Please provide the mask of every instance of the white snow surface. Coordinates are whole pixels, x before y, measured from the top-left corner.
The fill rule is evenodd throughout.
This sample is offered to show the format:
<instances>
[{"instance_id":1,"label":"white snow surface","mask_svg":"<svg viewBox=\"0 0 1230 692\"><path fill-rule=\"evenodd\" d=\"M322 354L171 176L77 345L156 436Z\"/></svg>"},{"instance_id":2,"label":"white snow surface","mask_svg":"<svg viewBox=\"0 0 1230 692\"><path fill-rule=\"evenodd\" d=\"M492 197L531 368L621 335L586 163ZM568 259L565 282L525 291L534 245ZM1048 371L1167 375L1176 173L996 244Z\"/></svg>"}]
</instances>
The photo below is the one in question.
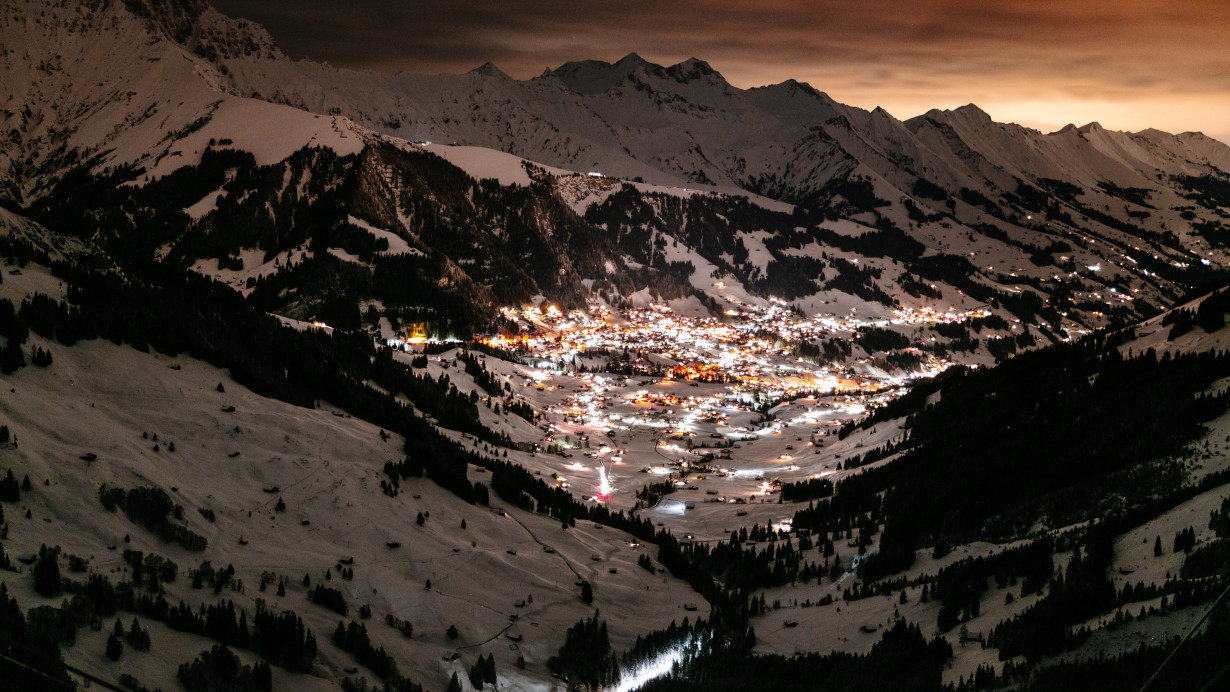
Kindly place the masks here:
<instances>
[{"instance_id":1,"label":"white snow surface","mask_svg":"<svg viewBox=\"0 0 1230 692\"><path fill-rule=\"evenodd\" d=\"M204 217L209 213L217 209L218 201L225 197L227 193L224 189L219 189L208 194L199 201L184 209L185 213L195 220Z\"/></svg>"},{"instance_id":2,"label":"white snow surface","mask_svg":"<svg viewBox=\"0 0 1230 692\"><path fill-rule=\"evenodd\" d=\"M252 153L258 165L268 165L282 161L304 146L319 146L329 148L342 156L355 154L362 150L365 141L346 119L312 114L285 106L252 99L227 98L221 101L207 123L199 130L175 142L166 156L151 169L149 176L158 178L187 163L196 163L211 141L232 140L234 147Z\"/></svg>"},{"instance_id":3,"label":"white snow surface","mask_svg":"<svg viewBox=\"0 0 1230 692\"><path fill-rule=\"evenodd\" d=\"M514 185L529 186L531 180L524 167L524 160L511 154L492 149L472 146L452 146L432 143L424 145L424 149L440 156L477 179L494 179L499 181L501 185Z\"/></svg>"},{"instance_id":4,"label":"white snow surface","mask_svg":"<svg viewBox=\"0 0 1230 692\"><path fill-rule=\"evenodd\" d=\"M388 249L378 254L396 255L400 254L423 255L421 251L411 247L405 239L390 231L376 227L363 220L352 215L348 217L348 222L367 231L377 238L385 238L389 244Z\"/></svg>"},{"instance_id":5,"label":"white snow surface","mask_svg":"<svg viewBox=\"0 0 1230 692\"><path fill-rule=\"evenodd\" d=\"M354 661L330 642L338 615L306 601L302 575L342 590L354 610L362 603L373 607L368 633L395 656L404 675L437 689L481 655L493 653L502 677L519 654L525 656L528 670L516 673L514 689L543 689L549 685L544 662L562 643L565 629L598 608L607 613L613 646L629 647L634 636L683 618L682 603L704 602L685 585L669 577L650 575L635 564L641 552L626 534L582 523L566 532L553 520L509 508L508 515L467 504L426 480L403 481L400 495L389 499L379 489L383 461L401 458L402 439L381 440L378 429L330 408L304 409L256 396L215 368L185 357L169 358L95 340L68 348L32 337L56 359L49 369L29 367L7 378L0 418L19 438L4 451L6 465L40 485L22 499L36 520L12 526L6 548L14 556L36 551L42 543L88 559L91 570L114 578L125 569L115 546L163 555L180 564L180 578L167 585L169 600L215 601L211 592L191 590L186 570L206 559L219 566L233 564L246 589L222 594L250 613L258 596L275 610L290 609L303 616L316 635L321 652L311 677L275 671L275 683L331 690ZM154 637L153 654L128 653L120 664L111 664L90 636L64 652L69 663L107 680L136 671L145 684L172 687L175 667L212 645L207 639L177 634L142 618ZM202 554L161 542L119 514L108 514L95 498L102 483L128 488L153 485L162 488L187 509L184 523L210 541ZM25 608L53 602L34 593L26 580L8 579L10 591ZM286 578L287 596L255 588L264 570ZM415 635L410 641L382 623L387 613L413 622ZM595 604L587 606L577 597L580 578L594 583ZM353 557L354 581L341 580L337 564ZM217 521L205 522L196 509L213 509ZM457 641L443 635L449 624L460 630ZM431 515L423 527L414 526L418 511ZM440 659L454 650L462 655L454 664ZM88 452L99 456L92 464L77 458ZM279 498L288 506L283 513L273 511ZM472 470L474 481L489 477ZM516 644L506 634L524 638Z\"/></svg>"}]
</instances>

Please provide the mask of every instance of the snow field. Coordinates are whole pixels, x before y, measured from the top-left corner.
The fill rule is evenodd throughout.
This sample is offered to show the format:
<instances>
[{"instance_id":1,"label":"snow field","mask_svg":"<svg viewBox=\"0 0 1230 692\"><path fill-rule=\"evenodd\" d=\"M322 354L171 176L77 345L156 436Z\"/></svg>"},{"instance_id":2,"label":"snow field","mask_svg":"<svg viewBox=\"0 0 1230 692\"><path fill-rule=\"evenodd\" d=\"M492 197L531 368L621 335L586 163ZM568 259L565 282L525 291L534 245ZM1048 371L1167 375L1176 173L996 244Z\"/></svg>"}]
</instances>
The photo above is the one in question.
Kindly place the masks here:
<instances>
[{"instance_id":1,"label":"snow field","mask_svg":"<svg viewBox=\"0 0 1230 692\"><path fill-rule=\"evenodd\" d=\"M228 598L250 611L255 598L263 598L272 609L293 609L309 623L321 648L313 678L275 672L275 679L330 690L354 661L329 640L340 616L307 601L302 576L344 591L354 619L359 604L372 606L369 634L395 656L404 675L436 689L480 655L494 653L503 680L518 655L526 656L527 671L516 673L517 689L540 689L548 678L544 662L562 644L564 630L596 609L606 612L615 649L630 645L635 636L686 616L681 604L703 602L685 585L665 575L652 575L635 565L641 551L625 533L581 523L566 532L553 520L511 509L508 516L464 503L426 480L405 480L396 499L381 495L382 463L401 458L402 439L381 440L377 429L330 408L304 409L256 396L217 369L184 356L174 358L93 340L68 348L31 336L31 342L52 351L55 361L47 370L30 366L7 378L0 411L19 443L3 452L4 463L20 477L28 473L37 486L6 512L12 528L6 548L14 557L35 552L42 543L88 559L90 568L114 579L126 570L119 553L128 548L166 556L179 564L179 579L167 586L172 604L183 598L193 605ZM174 668L213 642L171 632L152 622L153 654L130 652L116 665L101 656L102 645L86 632L66 653L67 661L107 680L130 671L146 684L173 685ZM96 498L102 482L123 488L156 485L185 507L184 523L210 541L203 554L162 542L118 513L107 513ZM202 561L234 566L245 591L192 591L187 573ZM51 602L33 593L28 578L13 574L4 578L24 609ZM286 578L287 595L280 598L256 588L265 570ZM408 641L383 623L386 613L413 622L415 637ZM586 607L578 598L580 578L593 582L595 604ZM336 566L342 558L353 558L354 581L342 580ZM197 508L214 510L216 523L200 517ZM456 641L443 635L450 623L461 632ZM440 660L455 650L463 654L455 664ZM414 525L419 511L431 514L422 527ZM34 271L28 273L32 287L44 279ZM273 510L279 498L288 506L284 513ZM94 463L78 458L88 453L98 454ZM18 288L6 275L4 291ZM505 633L524 637L515 644ZM485 476L472 468L474 481Z\"/></svg>"}]
</instances>

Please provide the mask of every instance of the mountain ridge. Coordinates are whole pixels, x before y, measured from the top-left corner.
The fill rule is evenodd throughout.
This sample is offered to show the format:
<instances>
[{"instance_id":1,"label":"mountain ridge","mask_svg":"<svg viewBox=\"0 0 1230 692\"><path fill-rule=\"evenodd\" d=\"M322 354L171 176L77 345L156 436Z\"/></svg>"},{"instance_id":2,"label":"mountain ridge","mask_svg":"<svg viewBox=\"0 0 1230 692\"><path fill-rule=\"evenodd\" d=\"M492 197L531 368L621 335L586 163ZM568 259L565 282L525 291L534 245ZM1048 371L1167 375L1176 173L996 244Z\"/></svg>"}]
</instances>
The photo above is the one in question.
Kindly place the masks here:
<instances>
[{"instance_id":1,"label":"mountain ridge","mask_svg":"<svg viewBox=\"0 0 1230 692\"><path fill-rule=\"evenodd\" d=\"M633 53L612 64L594 60L565 64L529 81L509 80L480 66L466 75L397 75L393 77L341 71L305 61L288 61L262 27L242 20L229 20L202 2L128 1L124 6L147 16L147 23L218 70L211 86L241 97L260 93L261 98L320 113L344 112L358 123L411 139L459 142L504 150L541 163L584 170L601 168L610 174L626 176L646 173L644 165L671 176L730 183L743 188L755 187L753 167L765 168L739 151L743 146L768 143L761 134L758 140L746 130L757 121L773 124L779 135L768 140L783 146L805 142L808 128L825 127L841 143L852 137L868 140L866 129L877 113L838 104L822 93L792 80L747 90L732 87L706 63L693 58L669 67L655 65ZM613 104L586 104L557 91L559 86L579 97L596 97L620 86L642 90L659 115L648 120L613 108ZM952 111L933 110L902 122L909 129L940 115L952 127L960 117L961 138L973 137L969 130L991 125L989 116L972 104ZM449 99L478 109L491 127L477 128L461 113L431 116L410 92L440 93L440 109L450 112ZM669 145L645 131L672 122L693 124L669 129L688 133L680 144ZM798 88L820 100L785 108L774 95ZM822 177L787 184L786 192L796 201L823 182ZM1206 162L1230 169L1230 147L1214 148ZM369 96L362 106L355 90L336 83L340 76L358 81ZM523 147L538 133L547 134L546 143L563 138L553 149ZM532 100L553 101L575 115L528 107ZM518 105L497 114L484 105L492 99ZM1112 133L1103 136L1121 144L1142 134ZM525 130L525 136L511 141L496 132ZM583 124L586 116L600 115L597 128ZM645 77L638 87L626 82L637 73ZM583 67L592 83L576 82ZM380 92L390 93L392 103L381 105ZM937 154L922 148L917 153L933 160ZM730 123L716 130L715 116ZM715 86L718 100L706 102ZM318 87L308 89L304 79L315 81ZM698 92L695 82L710 80ZM1163 144L1151 136L1155 148Z\"/></svg>"},{"instance_id":2,"label":"mountain ridge","mask_svg":"<svg viewBox=\"0 0 1230 692\"><path fill-rule=\"evenodd\" d=\"M712 229L726 238L715 243L679 226L687 216L661 226L653 242L684 243L692 288L712 294L709 271L767 285L801 251L817 272L839 252L887 275L856 300L806 281L786 291L810 312L835 304L886 316L886 304L916 301L897 290L923 276L936 286L936 295L1034 294L1050 308L1053 329L1067 313L1078 330L1105 324L1092 306L1112 294L1110 307L1142 318L1228 266L1221 182L1230 168L1230 149L1202 135L1111 132L1093 124L1049 134L993 119L974 104L899 120L880 107L869 111L843 105L811 86L793 81L745 90L733 87L706 63L694 58L669 66L654 65L633 52L616 62L571 62L530 80L514 80L489 63L463 75L384 75L338 70L322 64L288 59L260 25L226 17L204 3L157 0L90 4L71 10L28 0L10 5L3 15L6 42L41 58L5 63L7 102L22 98L27 108L2 112L11 135L0 143L0 163L10 172L3 194L20 206L35 204L82 162L92 171L129 167L139 185L198 162L215 141L252 151L259 166L280 162L301 146L327 146L345 157L389 137L464 162L489 161L471 170L491 171L494 157L439 144L497 150L554 172L536 177L517 172L506 180L539 180L556 189L582 218L610 194L607 183L562 181L568 170L621 181L659 213L664 207L652 195L692 195L689 189L781 201L807 219L844 220L866 230L864 239L837 250L834 237L766 248L774 260L759 264L738 248L737 231ZM596 212L588 221L623 241L622 253L638 262L665 262L666 253L635 245L644 235ZM963 279L937 269L938 265L965 267ZM789 228L789 221L764 218L761 227ZM1115 267L1107 277L1079 267ZM27 21L36 11L48 14L46 23Z\"/></svg>"}]
</instances>

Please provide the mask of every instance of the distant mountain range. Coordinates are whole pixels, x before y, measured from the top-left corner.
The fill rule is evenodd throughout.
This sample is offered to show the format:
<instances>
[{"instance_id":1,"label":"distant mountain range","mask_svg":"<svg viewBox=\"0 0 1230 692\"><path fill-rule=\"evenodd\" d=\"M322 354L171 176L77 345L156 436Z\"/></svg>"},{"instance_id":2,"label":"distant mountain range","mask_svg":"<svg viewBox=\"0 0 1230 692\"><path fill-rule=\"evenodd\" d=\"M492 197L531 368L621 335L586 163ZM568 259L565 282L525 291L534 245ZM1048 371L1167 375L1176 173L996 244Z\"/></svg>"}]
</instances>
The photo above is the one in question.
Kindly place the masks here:
<instances>
[{"instance_id":1,"label":"distant mountain range","mask_svg":"<svg viewBox=\"0 0 1230 692\"><path fill-rule=\"evenodd\" d=\"M606 295L628 300L643 287L665 299L718 297L712 286L719 279L741 283L754 295L783 297L809 312L889 316L891 307L985 305L1052 335L1141 319L1224 274L1230 202L1230 147L1199 133L1113 132L1093 123L1048 134L993 120L974 105L898 120L884 111L849 107L798 81L738 90L700 59L663 67L632 54L616 62L578 61L519 82L489 63L462 75L383 75L288 59L261 26L227 17L196 0L135 0L55 4L27 0L0 7L3 127L0 198L18 213L64 202L66 172L121 170L121 178L143 181L200 163L207 147L248 150L257 166L278 164L303 146L322 146L361 162L340 164L338 182L360 170L386 181L365 190L385 204L340 203L339 210L404 239L421 251L443 253L453 282L471 283L481 306L522 301L536 294L578 305L597 283ZM555 210L521 217L516 229L461 200L473 222L472 257L447 244L436 247L414 220L387 211L413 190L390 176L392 151L437 153L476 177L529 184L518 158L534 163L537 201ZM264 261L293 254L292 239L233 238L193 249L168 239L143 250L185 262L242 257L246 249L260 248ZM502 249L521 233L532 235L549 271L524 271L527 256ZM477 271L494 256L505 270ZM562 245L553 233L562 225L573 228Z\"/></svg>"}]
</instances>

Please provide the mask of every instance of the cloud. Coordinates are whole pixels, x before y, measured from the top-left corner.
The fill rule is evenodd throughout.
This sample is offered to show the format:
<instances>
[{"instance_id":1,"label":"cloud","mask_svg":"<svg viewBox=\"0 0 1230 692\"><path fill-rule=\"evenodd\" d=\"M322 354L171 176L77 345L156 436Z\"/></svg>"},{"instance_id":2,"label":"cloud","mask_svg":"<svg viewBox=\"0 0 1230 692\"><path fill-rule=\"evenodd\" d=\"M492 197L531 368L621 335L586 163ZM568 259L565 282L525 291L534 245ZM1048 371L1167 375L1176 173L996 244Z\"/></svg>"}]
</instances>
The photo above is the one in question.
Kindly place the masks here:
<instances>
[{"instance_id":1,"label":"cloud","mask_svg":"<svg viewBox=\"0 0 1230 692\"><path fill-rule=\"evenodd\" d=\"M1182 94L1188 104L1199 96L1230 92L1230 4L1222 0L1031 0L1027 2L987 2L983 0L773 0L751 3L744 0L629 0L617 3L567 3L544 0L461 0L428 3L397 0L353 0L343 3L320 0L214 0L220 10L263 23L290 55L328 61L336 66L385 71L462 72L490 60L515 77L526 78L568 61L584 59L615 60L632 51L664 65L695 57L706 60L738 87L751 87L793 78L808 82L841 100L865 107L888 103L909 104L919 112L941 103L974 101L1074 103L1082 99L1104 104L1143 103ZM1212 121L1211 107L1192 109L1190 129L1225 129L1224 116ZM1127 108L1121 112L1142 115L1149 109ZM1154 124L1142 122L1124 126L1137 129ZM1115 120L1115 112L1098 119Z\"/></svg>"}]
</instances>

